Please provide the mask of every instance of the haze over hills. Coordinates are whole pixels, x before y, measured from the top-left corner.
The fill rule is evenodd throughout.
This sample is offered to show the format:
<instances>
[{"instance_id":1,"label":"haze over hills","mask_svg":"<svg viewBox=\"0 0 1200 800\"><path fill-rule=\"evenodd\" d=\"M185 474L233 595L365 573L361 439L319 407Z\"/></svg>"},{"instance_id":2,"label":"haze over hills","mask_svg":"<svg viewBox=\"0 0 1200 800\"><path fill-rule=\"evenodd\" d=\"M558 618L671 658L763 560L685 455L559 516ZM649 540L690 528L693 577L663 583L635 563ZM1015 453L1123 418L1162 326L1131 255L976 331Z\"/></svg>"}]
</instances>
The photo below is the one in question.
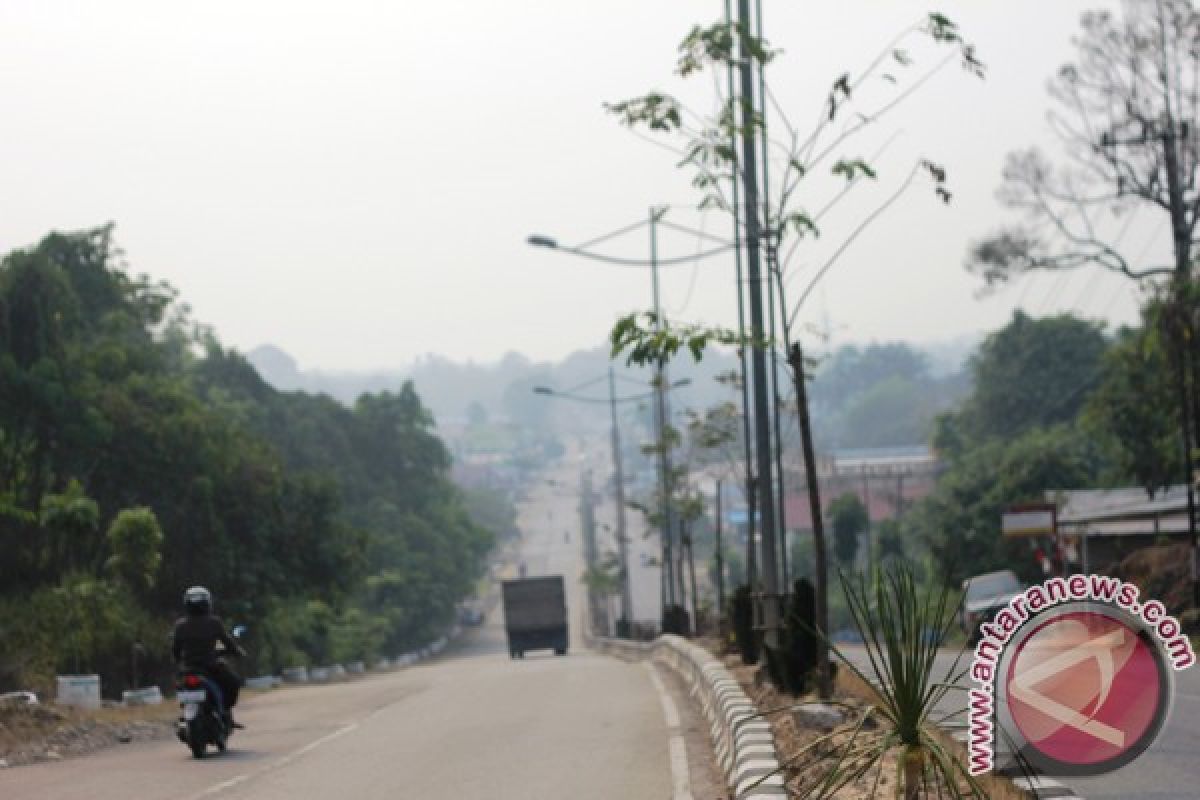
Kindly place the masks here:
<instances>
[{"instance_id":1,"label":"haze over hills","mask_svg":"<svg viewBox=\"0 0 1200 800\"><path fill-rule=\"evenodd\" d=\"M533 362L522 354L510 352L494 363L457 362L431 353L404 369L363 372L301 369L290 355L275 345L262 345L246 355L265 380L277 388L327 394L349 405L362 393L397 389L411 379L426 406L431 409L440 424L453 426L466 420L476 404L490 416L517 420L525 415L531 402L539 409L551 402L534 394L533 387L542 386L601 401L593 407L588 404L573 405L579 413L572 416L607 418L607 369L614 368L617 397L632 397L648 392L652 371L612 362L604 348L576 352L559 362ZM669 370L670 381L690 380L689 384L674 390L679 407L711 405L726 400L731 391L716 382L715 377L738 366L732 354L714 353L698 364L681 361Z\"/></svg>"},{"instance_id":2,"label":"haze over hills","mask_svg":"<svg viewBox=\"0 0 1200 800\"><path fill-rule=\"evenodd\" d=\"M532 426L549 426L562 431L603 429L608 425L607 372L611 365L617 377L617 397L633 397L646 393L652 372L611 361L606 348L577 351L559 362L536 362L512 351L494 363L457 362L431 353L406 368L365 372L302 369L288 353L270 343L251 350L246 357L275 388L326 394L349 406L361 394L397 389L410 379L444 432L460 429L470 418L482 416ZM928 421L940 411L953 405L970 387L963 365L981 337L971 336L919 345L841 344L823 360L812 387L814 420L818 438L832 445L895 444L923 444ZM698 364L684 357L670 366L669 381L690 381L672 392L673 409L706 408L737 399L737 391L715 379L738 369L738 360L732 352L711 352ZM863 417L903 418L905 423L871 431L846 430L848 425L859 426ZM537 396L533 390L540 385L598 402L569 402ZM787 370L780 365L781 394L790 396ZM861 373L857 379L845 381L847 370Z\"/></svg>"}]
</instances>

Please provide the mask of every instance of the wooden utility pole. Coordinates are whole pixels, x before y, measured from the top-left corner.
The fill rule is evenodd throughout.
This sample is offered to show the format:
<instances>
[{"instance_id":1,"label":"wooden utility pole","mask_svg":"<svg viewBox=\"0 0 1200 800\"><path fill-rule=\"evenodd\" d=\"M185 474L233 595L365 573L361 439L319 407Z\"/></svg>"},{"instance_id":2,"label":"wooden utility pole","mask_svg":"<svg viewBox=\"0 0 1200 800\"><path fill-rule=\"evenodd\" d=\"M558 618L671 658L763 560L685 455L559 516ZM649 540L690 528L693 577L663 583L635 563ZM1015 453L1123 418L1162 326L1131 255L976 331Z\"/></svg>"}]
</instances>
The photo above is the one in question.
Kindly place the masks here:
<instances>
[{"instance_id":1,"label":"wooden utility pole","mask_svg":"<svg viewBox=\"0 0 1200 800\"><path fill-rule=\"evenodd\" d=\"M821 698L826 699L831 697L832 687L827 636L828 632L828 582L825 540L819 482L812 438L811 423L808 411L804 358L801 345L795 341L788 352L788 361L793 375L804 461L806 465L806 479L813 520L815 596L816 654L817 688Z\"/></svg>"}]
</instances>

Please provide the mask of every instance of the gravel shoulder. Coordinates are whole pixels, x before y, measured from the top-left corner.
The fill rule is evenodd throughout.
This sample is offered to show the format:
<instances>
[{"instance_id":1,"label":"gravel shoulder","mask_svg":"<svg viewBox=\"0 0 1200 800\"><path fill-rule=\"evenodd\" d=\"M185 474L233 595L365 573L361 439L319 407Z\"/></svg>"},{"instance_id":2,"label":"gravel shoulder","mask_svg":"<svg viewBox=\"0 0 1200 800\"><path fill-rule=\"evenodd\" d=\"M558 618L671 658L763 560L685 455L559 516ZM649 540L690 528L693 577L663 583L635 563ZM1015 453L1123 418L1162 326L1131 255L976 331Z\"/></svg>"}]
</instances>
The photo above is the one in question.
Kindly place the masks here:
<instances>
[{"instance_id":1,"label":"gravel shoulder","mask_svg":"<svg viewBox=\"0 0 1200 800\"><path fill-rule=\"evenodd\" d=\"M173 725L177 710L172 702L154 706L107 708L91 711L63 708L46 704L30 705L0 704L0 768L14 767L84 755L116 745L170 738L173 734Z\"/></svg>"}]
</instances>

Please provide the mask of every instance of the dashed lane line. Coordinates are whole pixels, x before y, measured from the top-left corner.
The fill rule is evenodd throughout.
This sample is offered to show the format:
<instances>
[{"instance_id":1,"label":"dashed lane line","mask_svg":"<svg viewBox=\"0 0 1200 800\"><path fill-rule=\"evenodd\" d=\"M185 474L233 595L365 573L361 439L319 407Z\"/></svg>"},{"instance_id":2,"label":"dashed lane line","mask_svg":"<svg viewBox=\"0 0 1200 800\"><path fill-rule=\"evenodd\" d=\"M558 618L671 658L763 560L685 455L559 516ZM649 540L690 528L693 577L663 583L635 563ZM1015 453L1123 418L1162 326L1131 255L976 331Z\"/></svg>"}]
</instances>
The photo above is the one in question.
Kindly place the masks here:
<instances>
[{"instance_id":1,"label":"dashed lane line","mask_svg":"<svg viewBox=\"0 0 1200 800\"><path fill-rule=\"evenodd\" d=\"M286 766L323 745L359 728L360 722L355 722L346 725L295 750L257 770L240 775L207 788L191 796L188 800L200 800L221 794L243 783L257 778Z\"/></svg>"},{"instance_id":2,"label":"dashed lane line","mask_svg":"<svg viewBox=\"0 0 1200 800\"><path fill-rule=\"evenodd\" d=\"M320 747L357 729L364 722L387 710L396 703L401 702L403 697L392 702L377 708L359 720L345 725L271 762L260 769L245 773L209 787L188 797L187 800L201 800L219 795L242 784L255 779L286 766Z\"/></svg>"}]
</instances>

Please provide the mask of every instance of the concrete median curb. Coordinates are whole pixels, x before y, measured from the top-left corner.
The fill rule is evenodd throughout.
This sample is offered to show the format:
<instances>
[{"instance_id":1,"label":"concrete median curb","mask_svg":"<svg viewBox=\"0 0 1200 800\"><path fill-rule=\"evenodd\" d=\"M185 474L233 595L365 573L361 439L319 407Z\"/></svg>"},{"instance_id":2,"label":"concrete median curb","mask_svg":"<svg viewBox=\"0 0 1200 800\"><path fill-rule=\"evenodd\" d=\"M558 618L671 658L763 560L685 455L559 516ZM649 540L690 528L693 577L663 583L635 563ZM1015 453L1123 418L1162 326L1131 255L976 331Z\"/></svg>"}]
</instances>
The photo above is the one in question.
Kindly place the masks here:
<instances>
[{"instance_id":1,"label":"concrete median curb","mask_svg":"<svg viewBox=\"0 0 1200 800\"><path fill-rule=\"evenodd\" d=\"M706 650L677 635L664 635L650 643L604 638L591 638L590 643L594 649L628 660L652 659L669 667L682 677L691 695L699 704L710 727L710 736L716 757L736 800L747 798L787 798L770 724L758 717L753 704L725 667ZM755 785L762 777L771 776Z\"/></svg>"}]
</instances>

